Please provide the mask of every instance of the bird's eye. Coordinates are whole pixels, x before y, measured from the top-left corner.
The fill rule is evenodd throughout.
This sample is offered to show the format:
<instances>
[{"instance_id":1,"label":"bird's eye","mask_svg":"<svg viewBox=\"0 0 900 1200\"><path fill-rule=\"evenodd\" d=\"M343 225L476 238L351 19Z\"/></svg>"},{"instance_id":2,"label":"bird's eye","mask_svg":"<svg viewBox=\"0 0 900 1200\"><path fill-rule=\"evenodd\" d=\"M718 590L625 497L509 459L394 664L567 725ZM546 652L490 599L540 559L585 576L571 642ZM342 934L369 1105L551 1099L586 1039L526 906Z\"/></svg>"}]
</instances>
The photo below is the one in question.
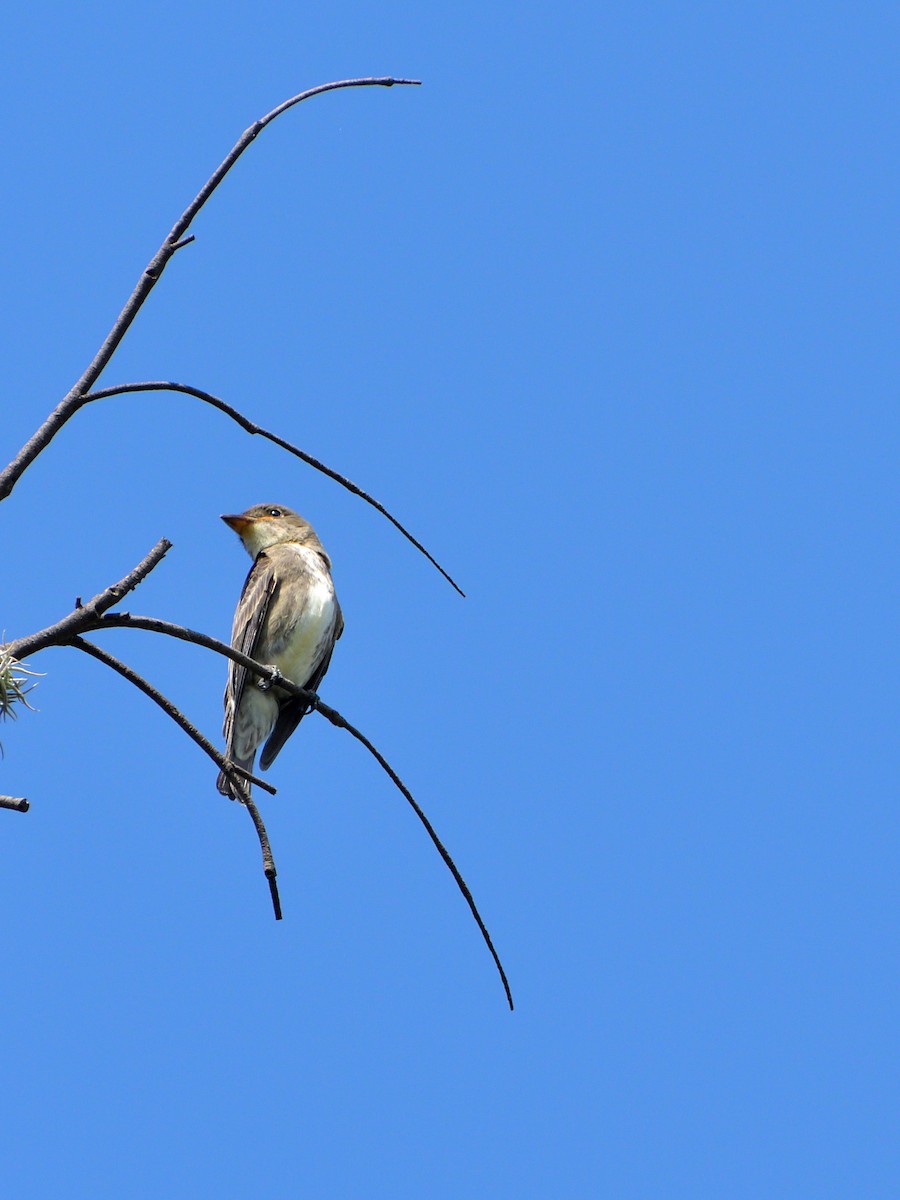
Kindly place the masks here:
<instances>
[{"instance_id":1,"label":"bird's eye","mask_svg":"<svg viewBox=\"0 0 900 1200\"><path fill-rule=\"evenodd\" d=\"M283 515L283 513L281 509L274 507L267 509L267 515L274 517L279 517Z\"/></svg>"}]
</instances>

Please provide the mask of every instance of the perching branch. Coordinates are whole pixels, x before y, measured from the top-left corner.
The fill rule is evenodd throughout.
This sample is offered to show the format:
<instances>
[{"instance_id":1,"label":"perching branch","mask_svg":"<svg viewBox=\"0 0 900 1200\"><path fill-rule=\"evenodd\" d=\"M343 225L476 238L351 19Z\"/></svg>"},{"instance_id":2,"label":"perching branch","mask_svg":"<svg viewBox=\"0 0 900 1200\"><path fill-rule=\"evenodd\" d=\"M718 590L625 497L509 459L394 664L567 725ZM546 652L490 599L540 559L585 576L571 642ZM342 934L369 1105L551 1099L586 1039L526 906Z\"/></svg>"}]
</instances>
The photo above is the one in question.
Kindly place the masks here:
<instances>
[{"instance_id":1,"label":"perching branch","mask_svg":"<svg viewBox=\"0 0 900 1200\"><path fill-rule=\"evenodd\" d=\"M166 620L123 613L109 613L100 618L94 628L97 632L105 628L132 628L156 632L205 647L243 666L260 678L303 700L335 726L346 730L370 752L413 809L451 873L470 909L500 975L511 1011L513 1002L508 980L498 954L468 886L426 815L390 764L368 738L346 720L338 711L321 701L318 695L287 680L277 668L258 662L216 638Z\"/></svg>"},{"instance_id":2,"label":"perching branch","mask_svg":"<svg viewBox=\"0 0 900 1200\"><path fill-rule=\"evenodd\" d=\"M50 646L73 645L99 659L120 673L158 703L213 760L220 769L227 769L274 795L277 789L235 764L226 764L224 757L187 719L169 700L129 667L97 647L82 641L78 635L101 628L104 615L109 608L136 587L162 559L172 545L166 538L161 540L124 579L104 590L85 605L78 601L74 610L60 621L37 633L17 639L0 647L4 655L16 660Z\"/></svg>"},{"instance_id":3,"label":"perching branch","mask_svg":"<svg viewBox=\"0 0 900 1200\"><path fill-rule=\"evenodd\" d=\"M262 852L264 869L268 881L276 919L280 921L282 914L276 879L276 870L267 832L247 784L253 783L274 796L276 788L236 764L229 762L163 694L135 671L106 651L86 641L79 634L101 628L106 611L137 586L162 559L172 544L162 538L145 558L122 580L101 592L85 605L78 601L74 610L60 621L40 632L21 638L1 647L4 658L16 662L23 656L51 646L72 646L93 657L117 672L157 703L236 785L254 823ZM28 811L28 801L6 798L9 802L0 806Z\"/></svg>"},{"instance_id":4,"label":"perching branch","mask_svg":"<svg viewBox=\"0 0 900 1200\"><path fill-rule=\"evenodd\" d=\"M172 546L166 538L161 540L126 577L97 595L85 605L78 598L74 610L59 621L41 631L15 640L0 646L0 658L17 664L27 655L52 646L75 645L98 658L110 659L107 664L117 669L156 701L213 760L222 769L225 760L210 742L160 693L133 671L99 649L81 641L78 635L96 629L106 611L136 587L162 559ZM239 775L255 783L273 795L277 791L271 785L234 764L233 769Z\"/></svg>"},{"instance_id":5,"label":"perching branch","mask_svg":"<svg viewBox=\"0 0 900 1200\"><path fill-rule=\"evenodd\" d=\"M253 782L271 794L275 794L276 789L235 764L227 761L167 698L134 670L101 648L76 636L65 643L81 650L114 670L148 696L173 719L238 787L241 799L251 816L258 836L263 857L264 872L268 881L276 920L282 920L282 913L276 880L276 870L265 826L245 782Z\"/></svg>"},{"instance_id":6,"label":"perching branch","mask_svg":"<svg viewBox=\"0 0 900 1200\"><path fill-rule=\"evenodd\" d=\"M72 646L104 663L151 698L209 755L234 783L255 825L277 920L281 918L275 865L265 826L249 791L251 781L273 794L275 789L235 764L226 760L168 699L139 674L112 655L82 638L82 634L112 627L146 628L201 645L244 665L257 676L306 701L336 727L345 729L369 751L415 811L464 896L499 972L511 1010L513 1002L506 974L466 883L426 815L389 763L369 739L314 694L284 678L276 668L258 663L214 638L164 621L107 612L157 565L172 544L163 539L128 576L83 605L79 598L72 613L48 628L1 646L6 683L0 696L7 709L24 698L29 672L22 665L23 657L52 645ZM379 77L335 81L307 90L280 104L248 128L177 221L145 269L103 343L81 377L0 475L0 501L8 497L25 471L77 411L92 401L123 394L167 390L191 395L221 410L250 434L262 436L332 478L385 516L435 567L462 596L462 590L418 540L377 500L345 477L287 441L253 423L232 406L202 390L170 382L133 383L91 391L174 254L195 239L187 231L197 214L249 145L270 122L290 108L318 94L347 87L413 85L420 81ZM26 812L29 802L23 798L0 796L0 807Z\"/></svg>"},{"instance_id":7,"label":"perching branch","mask_svg":"<svg viewBox=\"0 0 900 1200\"><path fill-rule=\"evenodd\" d=\"M373 507L393 524L409 542L425 556L462 597L466 595L456 582L424 546L377 500L349 479L306 452L286 440L254 423L238 410L212 394L193 386L169 381L142 381L93 390L80 398L77 408L94 401L127 394L160 391L172 391L195 397L224 413L251 435L259 435L282 448L337 482Z\"/></svg>"},{"instance_id":8,"label":"perching branch","mask_svg":"<svg viewBox=\"0 0 900 1200\"><path fill-rule=\"evenodd\" d=\"M70 418L85 402L84 398L108 364L125 334L174 254L193 239L184 236L196 216L238 159L264 128L287 110L312 97L325 92L352 87L407 85L417 85L421 81L383 77L369 77L330 82L307 90L283 102L247 129L178 220L146 267L132 293L95 356L76 383L7 467L0 474L0 501L8 497L24 472Z\"/></svg>"},{"instance_id":9,"label":"perching branch","mask_svg":"<svg viewBox=\"0 0 900 1200\"><path fill-rule=\"evenodd\" d=\"M167 698L130 667L90 642L84 641L80 634L114 628L141 629L159 633L209 649L243 666L256 676L303 700L337 728L345 729L370 752L413 809L451 873L475 920L497 968L511 1009L513 1002L507 976L468 886L426 815L390 764L369 739L315 694L285 678L276 667L260 663L216 638L163 619L108 612L109 608L136 586L161 560L172 544L162 538L137 567L118 583L100 593L85 605L78 603L72 613L47 629L10 643L2 649L15 657L54 645L74 646L115 670L152 699L233 779L238 778L239 789L256 828L277 920L281 918L274 861L264 824L242 779L253 782L273 793L273 788L224 758Z\"/></svg>"}]
</instances>

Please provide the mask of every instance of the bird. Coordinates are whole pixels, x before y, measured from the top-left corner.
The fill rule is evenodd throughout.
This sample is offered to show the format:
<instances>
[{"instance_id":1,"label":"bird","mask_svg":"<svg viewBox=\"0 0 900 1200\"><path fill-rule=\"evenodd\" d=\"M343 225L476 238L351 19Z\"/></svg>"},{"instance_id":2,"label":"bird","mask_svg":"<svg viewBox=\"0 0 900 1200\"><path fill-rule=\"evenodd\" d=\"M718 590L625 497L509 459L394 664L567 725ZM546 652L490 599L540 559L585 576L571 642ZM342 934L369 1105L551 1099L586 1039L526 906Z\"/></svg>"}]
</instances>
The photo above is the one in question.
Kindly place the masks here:
<instances>
[{"instance_id":1,"label":"bird","mask_svg":"<svg viewBox=\"0 0 900 1200\"><path fill-rule=\"evenodd\" d=\"M344 624L331 573L331 560L310 523L283 504L258 504L237 515L224 515L220 518L235 532L254 561L245 582L234 615L231 646L263 664L276 667L287 680L315 693L329 666L335 643L342 633ZM257 751L263 743L259 767L266 771L310 708L309 704L231 661L224 697L224 731L227 760L252 773ZM241 801L242 797L234 782L221 770L216 784L220 793Z\"/></svg>"}]
</instances>

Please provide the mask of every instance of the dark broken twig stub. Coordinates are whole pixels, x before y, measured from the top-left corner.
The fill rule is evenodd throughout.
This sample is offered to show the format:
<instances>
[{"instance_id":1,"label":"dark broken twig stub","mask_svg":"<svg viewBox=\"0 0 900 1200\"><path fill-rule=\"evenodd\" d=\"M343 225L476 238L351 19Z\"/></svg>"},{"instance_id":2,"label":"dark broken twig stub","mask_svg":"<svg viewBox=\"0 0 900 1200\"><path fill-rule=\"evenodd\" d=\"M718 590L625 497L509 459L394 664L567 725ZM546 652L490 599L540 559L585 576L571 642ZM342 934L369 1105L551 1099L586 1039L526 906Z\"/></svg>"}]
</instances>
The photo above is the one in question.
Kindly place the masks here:
<instances>
[{"instance_id":1,"label":"dark broken twig stub","mask_svg":"<svg viewBox=\"0 0 900 1200\"><path fill-rule=\"evenodd\" d=\"M29 811L30 805L28 800L23 797L16 797L0 795L0 808L21 812L25 812Z\"/></svg>"}]
</instances>

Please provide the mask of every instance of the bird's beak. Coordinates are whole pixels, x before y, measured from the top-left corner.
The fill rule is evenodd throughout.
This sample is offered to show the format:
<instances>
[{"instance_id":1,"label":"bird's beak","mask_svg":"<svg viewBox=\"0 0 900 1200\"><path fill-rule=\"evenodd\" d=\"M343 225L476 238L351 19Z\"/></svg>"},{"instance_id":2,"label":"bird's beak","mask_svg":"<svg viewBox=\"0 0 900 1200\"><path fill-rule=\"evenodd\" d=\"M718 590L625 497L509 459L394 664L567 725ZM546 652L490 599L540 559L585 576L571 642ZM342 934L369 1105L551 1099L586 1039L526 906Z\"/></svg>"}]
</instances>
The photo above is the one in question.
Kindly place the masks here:
<instances>
[{"instance_id":1,"label":"bird's beak","mask_svg":"<svg viewBox=\"0 0 900 1200\"><path fill-rule=\"evenodd\" d=\"M242 515L222 515L221 519L242 538L248 528L253 524L252 520Z\"/></svg>"}]
</instances>

